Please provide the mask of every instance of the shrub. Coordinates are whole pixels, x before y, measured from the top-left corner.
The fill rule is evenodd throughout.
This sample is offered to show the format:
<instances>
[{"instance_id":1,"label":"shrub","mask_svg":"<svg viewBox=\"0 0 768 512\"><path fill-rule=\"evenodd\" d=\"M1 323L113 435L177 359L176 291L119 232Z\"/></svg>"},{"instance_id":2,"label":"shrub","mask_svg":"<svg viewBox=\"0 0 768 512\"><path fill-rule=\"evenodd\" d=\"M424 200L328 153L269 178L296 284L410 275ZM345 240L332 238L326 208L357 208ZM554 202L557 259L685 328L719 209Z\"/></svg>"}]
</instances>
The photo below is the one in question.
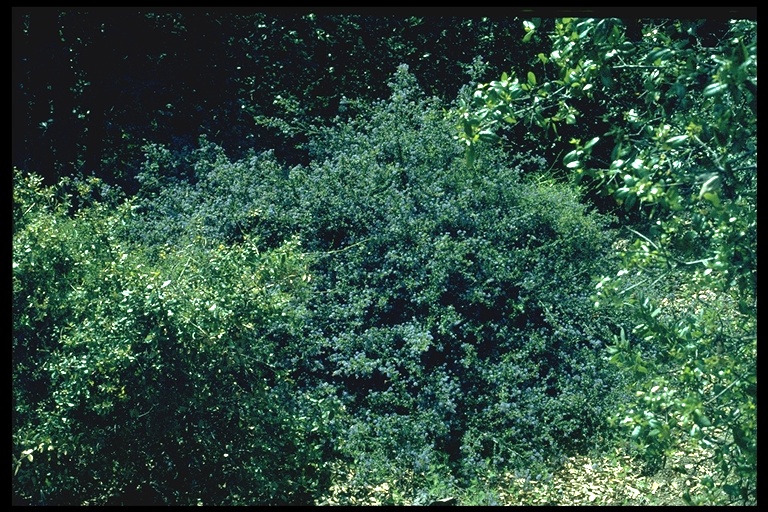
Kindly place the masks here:
<instances>
[{"instance_id":1,"label":"shrub","mask_svg":"<svg viewBox=\"0 0 768 512\"><path fill-rule=\"evenodd\" d=\"M519 176L539 159L522 154L505 159L493 149L479 154L472 165L468 165L434 101L422 99L412 75L402 68L393 79L391 99L374 105L368 115L347 121L310 143L316 159L309 169L290 171L306 180L300 190L301 236L315 252L315 291L310 298L308 323L320 332L315 367L322 367L341 392L354 431L368 432L365 437L340 438L336 443L359 470L369 471L372 485L392 466L414 474L415 454L431 453L432 461L444 461L465 486L489 466L522 467L590 447L606 427L606 411L611 405L611 389L620 377L607 367L598 350L608 333L595 324L589 304L593 273L609 263L611 236L608 219L588 211L569 187L525 182Z\"/></svg>"},{"instance_id":2,"label":"shrub","mask_svg":"<svg viewBox=\"0 0 768 512\"><path fill-rule=\"evenodd\" d=\"M458 486L476 495L483 473L507 468L526 472L592 446L604 431L618 376L597 352L606 336L588 303L593 274L612 264L610 219L587 210L569 186L523 179L521 175L545 164L540 158L526 154L507 156L498 148L480 148L471 164L451 134L451 124L438 100L424 98L413 76L402 66L391 80L391 98L357 109L359 114L317 131L308 146L313 159L310 165L285 168L267 151L231 163L217 147L204 142L185 163L169 160L161 149L150 150L143 180L149 185L138 196L128 230L149 250L144 257L162 266L182 233L215 254L217 246L248 247L248 243L281 252L285 240L301 240L311 272L311 293L289 300L293 320L269 317L261 338L272 350L271 368L291 381L292 390L320 401L298 401L297 410L315 405L322 435L316 446L324 465L333 448L347 491L387 485L387 503L426 502ZM234 305L243 293L236 277L219 277ZM218 276L218 255L209 264L199 259L194 274ZM189 182L162 181L180 166L191 170ZM254 313L221 305L227 323Z\"/></svg>"},{"instance_id":3,"label":"shrub","mask_svg":"<svg viewBox=\"0 0 768 512\"><path fill-rule=\"evenodd\" d=\"M334 407L322 389L300 394L287 373L272 364L283 356L270 334L276 324L286 326L297 320L293 300L300 300L309 277L297 240L288 242L273 250L262 250L250 237L231 245L205 243L202 239L176 238L173 245L158 246L150 259L142 246L116 236L133 212L130 200L116 210L93 205L68 218L65 204L50 203L54 190L39 188L37 178L16 175L15 213L14 248L14 419L13 424L14 502L33 504L276 504L312 502L326 476L323 420Z\"/></svg>"}]
</instances>

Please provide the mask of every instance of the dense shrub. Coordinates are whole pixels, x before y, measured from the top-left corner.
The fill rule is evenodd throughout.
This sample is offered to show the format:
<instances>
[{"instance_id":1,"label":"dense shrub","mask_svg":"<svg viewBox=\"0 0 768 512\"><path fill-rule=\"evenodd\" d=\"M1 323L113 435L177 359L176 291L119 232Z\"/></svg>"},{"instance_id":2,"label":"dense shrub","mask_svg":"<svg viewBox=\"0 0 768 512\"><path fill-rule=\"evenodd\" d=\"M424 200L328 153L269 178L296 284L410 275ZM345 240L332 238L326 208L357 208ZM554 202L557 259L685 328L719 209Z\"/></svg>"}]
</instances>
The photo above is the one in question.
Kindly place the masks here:
<instances>
[{"instance_id":1,"label":"dense shrub","mask_svg":"<svg viewBox=\"0 0 768 512\"><path fill-rule=\"evenodd\" d=\"M588 211L574 191L563 185L525 180L523 175L546 164L528 153L510 156L488 147L468 163L438 100L426 98L404 66L394 75L390 99L357 107L357 114L317 133L308 145L313 163L287 169L268 151L233 162L206 140L187 155L175 155L162 146L148 146L140 193L114 216L89 218L87 224L120 240L107 243L68 297L77 298L56 351L47 360L44 373L54 380L41 408L60 407L62 419L84 414L99 427L84 433L85 420L18 429L15 453L50 446L55 455L79 435L90 449L84 466L108 449L112 465L97 472L102 497L121 493L133 482L148 482L163 503L293 503L315 499L329 490L331 469L347 484L348 497L385 482L389 503L426 503L463 488L469 494L489 472L504 469L531 476L565 455L589 449L603 433L618 376L605 365L599 351L605 335L587 303L594 273L608 265L612 235L607 218ZM30 501L36 473L21 459L19 483ZM125 440L159 429L163 434L122 449ZM96 488L78 490L79 501L96 494ZM89 373L93 367L104 368L98 380Z\"/></svg>"},{"instance_id":2,"label":"dense shrub","mask_svg":"<svg viewBox=\"0 0 768 512\"><path fill-rule=\"evenodd\" d=\"M178 212L182 224L199 226L204 236L223 241L252 235L276 245L285 237L297 234L312 256L314 292L310 295L301 335L289 340L282 365L307 389L331 383L346 406L334 444L347 457L361 482L392 481L402 470L413 476L402 501L424 499L427 472L453 475L466 484L491 465L524 469L550 458L590 447L605 427L605 413L616 377L605 368L598 351L605 333L595 326L587 302L593 272L608 262L611 237L607 219L588 212L572 189L550 183L528 183L520 175L545 163L532 155L503 156L490 148L468 166L437 101L424 98L411 74L403 67L393 76L391 98L369 106L332 129L321 129L308 146L314 159L308 167L282 168L268 152L231 163L213 146L203 145L193 166L196 184L165 189L141 203L156 216L149 229L167 229L164 211Z\"/></svg>"},{"instance_id":3,"label":"dense shrub","mask_svg":"<svg viewBox=\"0 0 768 512\"><path fill-rule=\"evenodd\" d=\"M121 227L133 213L130 201L115 210L96 204L81 210L74 219L66 215L66 205L55 201L55 190L40 188L38 178L15 174L13 280L14 417L13 422L14 502L32 504L276 504L312 502L324 478L324 419L332 408L321 388L313 393L298 393L289 377L272 363L283 356L269 335L274 326L289 326L299 313L291 304L300 299L309 277L297 241L289 241L274 250L260 250L257 241L246 239L236 245L210 244L200 237L179 237L149 258L141 246L120 238Z\"/></svg>"},{"instance_id":4,"label":"dense shrub","mask_svg":"<svg viewBox=\"0 0 768 512\"><path fill-rule=\"evenodd\" d=\"M378 464L424 474L426 465L418 453L442 453L465 485L490 465L520 468L590 446L605 427L605 414L616 377L605 367L598 352L605 334L594 326L587 306L593 272L609 261L602 257L611 249L607 219L589 213L572 190L558 185L525 183L519 175L535 158L523 154L506 161L494 153L480 154L474 166L467 165L433 102L421 99L413 77L402 68L394 78L392 98L376 106L370 116L352 121L313 143L317 162L310 167L311 183L319 189L302 204L314 228L303 236L324 251L316 264L316 288L309 309L325 334L326 368L343 392L356 429L376 432L372 439L389 440L405 436L411 442L368 451L358 441L348 453L361 464L374 453L388 453Z\"/></svg>"}]
</instances>

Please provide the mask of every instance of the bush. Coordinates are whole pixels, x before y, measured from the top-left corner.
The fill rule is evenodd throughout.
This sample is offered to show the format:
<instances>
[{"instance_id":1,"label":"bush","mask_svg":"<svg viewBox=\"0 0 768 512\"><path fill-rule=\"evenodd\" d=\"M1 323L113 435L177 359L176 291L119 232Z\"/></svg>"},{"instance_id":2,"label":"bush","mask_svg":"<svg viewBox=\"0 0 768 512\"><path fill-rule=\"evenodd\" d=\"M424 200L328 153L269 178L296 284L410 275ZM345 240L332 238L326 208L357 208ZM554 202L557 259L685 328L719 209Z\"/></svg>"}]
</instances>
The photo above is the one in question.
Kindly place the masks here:
<instances>
[{"instance_id":1,"label":"bush","mask_svg":"<svg viewBox=\"0 0 768 512\"><path fill-rule=\"evenodd\" d=\"M314 254L314 292L309 298L307 327L317 340L306 374L330 376L347 408L350 433L334 441L366 481L377 486L388 472L416 475L425 468L446 468L466 487L487 467L525 467L590 447L605 429L612 388L620 377L605 365L598 350L608 333L595 324L589 304L592 274L610 263L610 220L589 212L567 186L525 183L520 173L541 161L527 154L504 158L494 150L479 153L472 166L467 164L435 100L423 99L413 76L401 68L393 79L391 99L373 105L368 113L344 122L310 143L315 160L308 169L292 168L289 177L299 200L286 218L285 231L297 230ZM406 503L428 492L429 479L410 480Z\"/></svg>"},{"instance_id":2,"label":"bush","mask_svg":"<svg viewBox=\"0 0 768 512\"><path fill-rule=\"evenodd\" d=\"M68 331L65 343L86 357L86 369L101 361L118 380L100 392L104 410L84 400L91 415L116 414L141 431L161 425L169 433L127 452L110 477L119 490L140 475L166 503L194 503L203 495L209 503L294 503L320 497L327 502L359 502L373 487L385 494L372 501L387 503L425 503L458 494L471 501L494 501L484 486L489 472L508 470L526 473L591 447L604 432L619 376L599 356L604 333L588 305L592 275L612 264L610 219L588 211L569 186L524 180L522 175L546 163L528 154L507 156L498 148L484 148L468 163L438 100L424 98L413 76L402 66L391 80L391 98L357 109L358 114L317 132L308 145L314 161L308 166L283 167L269 151L233 162L206 140L190 154L174 156L160 146L149 146L139 197L124 206L113 231L125 239L113 277L80 293L78 315L84 319L92 308L102 320ZM70 359L54 358L57 376L63 369L88 383L88 376ZM120 438L106 426L93 445L114 447ZM84 383L60 402L77 410ZM27 435L18 450L38 446ZM177 403L193 404L208 412L179 408ZM178 467L196 468L182 477L175 474ZM309 443L297 443L300 433L309 431ZM155 454L169 454L170 462L160 463ZM144 370L163 368L162 377Z\"/></svg>"},{"instance_id":3,"label":"bush","mask_svg":"<svg viewBox=\"0 0 768 512\"><path fill-rule=\"evenodd\" d=\"M293 300L301 301L309 276L297 241L289 241L274 250L259 250L258 242L248 238L235 245L209 244L200 239L177 238L174 244L155 249L154 260L139 246L116 236L134 211L129 201L114 210L95 205L81 210L75 218L65 216L66 204L52 203L53 189L40 189L37 178L16 176L15 210L14 251L14 419L13 424L14 502L33 504L279 504L312 502L326 475L322 420L333 407L320 391L299 393L288 374L272 365L283 356L270 336L273 325L289 325L297 320Z\"/></svg>"}]
</instances>

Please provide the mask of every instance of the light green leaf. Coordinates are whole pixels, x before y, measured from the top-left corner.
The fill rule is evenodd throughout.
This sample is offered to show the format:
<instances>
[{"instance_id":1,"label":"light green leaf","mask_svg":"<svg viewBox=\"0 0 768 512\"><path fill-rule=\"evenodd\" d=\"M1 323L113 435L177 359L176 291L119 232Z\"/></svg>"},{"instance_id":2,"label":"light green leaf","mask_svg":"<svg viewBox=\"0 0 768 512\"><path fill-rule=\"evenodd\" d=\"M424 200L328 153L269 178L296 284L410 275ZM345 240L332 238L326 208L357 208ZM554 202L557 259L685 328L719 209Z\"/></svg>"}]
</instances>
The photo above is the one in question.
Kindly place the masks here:
<instances>
[{"instance_id":1,"label":"light green leaf","mask_svg":"<svg viewBox=\"0 0 768 512\"><path fill-rule=\"evenodd\" d=\"M677 136L674 136L668 139L665 144L674 149L679 147L690 137L687 135L681 135Z\"/></svg>"},{"instance_id":2,"label":"light green leaf","mask_svg":"<svg viewBox=\"0 0 768 512\"><path fill-rule=\"evenodd\" d=\"M479 139L485 142L495 143L500 141L500 137L491 130L487 129L479 132Z\"/></svg>"},{"instance_id":3,"label":"light green leaf","mask_svg":"<svg viewBox=\"0 0 768 512\"><path fill-rule=\"evenodd\" d=\"M566 167L570 169L572 169L581 166L581 162L577 160L576 160L566 164Z\"/></svg>"},{"instance_id":4,"label":"light green leaf","mask_svg":"<svg viewBox=\"0 0 768 512\"><path fill-rule=\"evenodd\" d=\"M719 175L714 173L709 177L707 178L702 185L699 195L699 199L706 198L706 194L716 194L720 190L722 183L721 179Z\"/></svg>"},{"instance_id":5,"label":"light green leaf","mask_svg":"<svg viewBox=\"0 0 768 512\"><path fill-rule=\"evenodd\" d=\"M591 148L599 141L600 137L594 137L585 144L583 148L585 150L587 150Z\"/></svg>"},{"instance_id":6,"label":"light green leaf","mask_svg":"<svg viewBox=\"0 0 768 512\"><path fill-rule=\"evenodd\" d=\"M704 89L703 94L704 97L709 97L718 95L724 92L727 88L727 84L719 83L714 83L709 85Z\"/></svg>"},{"instance_id":7,"label":"light green leaf","mask_svg":"<svg viewBox=\"0 0 768 512\"><path fill-rule=\"evenodd\" d=\"M563 159L563 162L567 165L575 161L577 161L582 151L578 150L573 150L566 154Z\"/></svg>"}]
</instances>

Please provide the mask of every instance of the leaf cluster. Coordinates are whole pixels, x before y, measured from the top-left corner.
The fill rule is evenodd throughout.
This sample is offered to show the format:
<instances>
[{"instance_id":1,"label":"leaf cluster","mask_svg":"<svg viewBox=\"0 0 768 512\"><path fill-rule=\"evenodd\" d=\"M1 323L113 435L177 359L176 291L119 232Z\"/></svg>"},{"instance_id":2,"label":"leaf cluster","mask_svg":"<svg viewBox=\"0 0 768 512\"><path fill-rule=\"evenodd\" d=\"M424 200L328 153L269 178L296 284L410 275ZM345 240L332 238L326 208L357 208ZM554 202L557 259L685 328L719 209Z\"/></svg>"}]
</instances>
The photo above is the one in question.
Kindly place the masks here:
<instances>
[{"instance_id":1,"label":"leaf cluster","mask_svg":"<svg viewBox=\"0 0 768 512\"><path fill-rule=\"evenodd\" d=\"M317 410L327 397L320 392L301 394L294 389L290 376L272 365L282 354L272 331L291 324L297 316L290 302L301 296L308 280L308 268L295 241L289 240L274 250L262 250L254 239L224 246L181 236L149 256L143 246L121 236L122 228L136 212L129 200L116 209L98 204L82 209L74 219L67 215L67 204L52 201L56 190L41 187L39 178L15 172L15 188L20 220L14 227L13 282L14 416L13 420L14 502L32 504L180 504L309 503L324 477L325 446L319 433L328 426L322 420L333 405Z\"/></svg>"},{"instance_id":2,"label":"leaf cluster","mask_svg":"<svg viewBox=\"0 0 768 512\"><path fill-rule=\"evenodd\" d=\"M753 502L756 494L755 465L756 428L754 387L756 383L756 26L754 20L626 20L582 18L556 18L550 27L538 19L524 22L528 42L541 35L550 40L550 50L537 56L545 74L529 72L525 82L503 73L501 80L479 85L473 96L459 105L458 136L471 149L478 141L496 137L497 125L522 121L557 135L563 122L577 130L570 141L575 147L562 158L575 181L614 198L625 210L639 214L624 219L631 242L620 254L623 268L615 275L605 275L597 284L595 306L622 308L633 317L630 337L620 325L611 351L613 363L634 373L639 404L629 408L621 421L656 467L663 465L665 454L674 446L689 442L706 447L719 467L703 497L686 496L687 501Z\"/></svg>"}]
</instances>

